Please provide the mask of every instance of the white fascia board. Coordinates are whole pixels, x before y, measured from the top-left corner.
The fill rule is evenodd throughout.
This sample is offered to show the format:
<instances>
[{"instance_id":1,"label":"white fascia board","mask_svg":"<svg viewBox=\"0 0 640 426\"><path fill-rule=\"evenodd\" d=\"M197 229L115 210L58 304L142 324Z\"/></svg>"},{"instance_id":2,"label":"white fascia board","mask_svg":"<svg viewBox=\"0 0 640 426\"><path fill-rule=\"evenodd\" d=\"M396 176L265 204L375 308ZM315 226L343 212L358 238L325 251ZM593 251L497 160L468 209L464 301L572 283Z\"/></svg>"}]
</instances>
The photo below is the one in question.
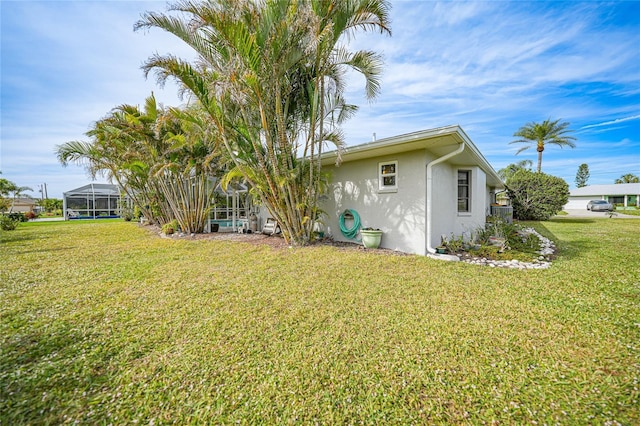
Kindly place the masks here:
<instances>
[{"instance_id":1,"label":"white fascia board","mask_svg":"<svg viewBox=\"0 0 640 426\"><path fill-rule=\"evenodd\" d=\"M336 150L327 152L322 154L322 165L333 165L339 157L343 163L356 160L372 158L385 155L438 146L459 145L462 141L467 146L466 150L472 154L476 163L484 170L488 177L488 183L497 188L504 188L504 184L493 168L464 131L459 125L450 125L444 127L429 129L382 139L375 141L345 148L340 153Z\"/></svg>"}]
</instances>

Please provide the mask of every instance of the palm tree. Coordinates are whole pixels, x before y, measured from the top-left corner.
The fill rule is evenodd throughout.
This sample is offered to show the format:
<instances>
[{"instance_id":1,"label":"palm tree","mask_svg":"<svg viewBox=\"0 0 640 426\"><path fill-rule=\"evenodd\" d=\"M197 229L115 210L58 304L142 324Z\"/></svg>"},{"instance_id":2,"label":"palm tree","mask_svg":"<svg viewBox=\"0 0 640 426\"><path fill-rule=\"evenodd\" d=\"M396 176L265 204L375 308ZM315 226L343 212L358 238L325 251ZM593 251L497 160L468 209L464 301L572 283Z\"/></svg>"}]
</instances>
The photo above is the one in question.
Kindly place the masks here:
<instances>
[{"instance_id":1,"label":"palm tree","mask_svg":"<svg viewBox=\"0 0 640 426\"><path fill-rule=\"evenodd\" d=\"M575 145L573 142L576 138L566 134L573 131L567 128L571 124L567 122L560 122L560 119L554 121L548 119L540 123L531 122L519 129L514 135L521 138L510 142L510 144L521 143L529 144L529 146L522 147L516 153L516 155L534 145L538 153L537 173L541 173L542 153L545 149L545 145L552 144L561 147L568 146L574 149Z\"/></svg>"},{"instance_id":2,"label":"palm tree","mask_svg":"<svg viewBox=\"0 0 640 426\"><path fill-rule=\"evenodd\" d=\"M505 182L509 180L517 171L522 170L530 170L533 164L532 161L527 159L528 160L523 160L516 163L512 163L501 169L497 172L499 177Z\"/></svg>"},{"instance_id":3,"label":"palm tree","mask_svg":"<svg viewBox=\"0 0 640 426\"><path fill-rule=\"evenodd\" d=\"M615 180L615 184L632 183L636 183L640 182L640 178L634 174L628 173L623 175L620 178Z\"/></svg>"},{"instance_id":4,"label":"palm tree","mask_svg":"<svg viewBox=\"0 0 640 426\"><path fill-rule=\"evenodd\" d=\"M349 66L365 75L367 91L373 97L379 88L380 57L372 52L350 52L338 43L357 29L388 31L388 2L384 0L305 1L277 0L262 2L247 0L214 0L204 3L182 1L169 10L183 13L189 19L181 19L168 14L146 13L136 25L136 29L156 27L178 36L199 54L199 61L193 64L170 55L151 57L143 67L147 74L154 69L161 85L170 77L181 82L185 90L194 96L208 113L234 165L228 177L242 177L281 225L285 238L295 244L309 241L313 221L317 213L317 200L324 178L320 171L319 156L325 143L342 146L342 134L336 126L354 111L354 107L346 104L341 96L344 90L343 74Z\"/></svg>"},{"instance_id":5,"label":"palm tree","mask_svg":"<svg viewBox=\"0 0 640 426\"><path fill-rule=\"evenodd\" d=\"M102 172L116 182L150 222L163 224L176 218L182 229L188 232L201 232L207 219L210 189L203 183L219 169L217 141L209 131L208 124L203 125L196 110L184 111L173 109L165 110L159 106L153 94L145 100L144 109L130 105L121 105L113 109L108 116L98 121L87 134L91 138L91 142L76 141L68 142L57 147L58 160L64 165L73 162L84 164L92 176Z\"/></svg>"},{"instance_id":6,"label":"palm tree","mask_svg":"<svg viewBox=\"0 0 640 426\"><path fill-rule=\"evenodd\" d=\"M14 185L10 186L8 189L12 196L12 200L11 205L9 209L9 213L11 213L12 212L15 205L16 200L21 197L24 193L26 191L33 191L33 189L27 186L18 186L14 184Z\"/></svg>"}]
</instances>

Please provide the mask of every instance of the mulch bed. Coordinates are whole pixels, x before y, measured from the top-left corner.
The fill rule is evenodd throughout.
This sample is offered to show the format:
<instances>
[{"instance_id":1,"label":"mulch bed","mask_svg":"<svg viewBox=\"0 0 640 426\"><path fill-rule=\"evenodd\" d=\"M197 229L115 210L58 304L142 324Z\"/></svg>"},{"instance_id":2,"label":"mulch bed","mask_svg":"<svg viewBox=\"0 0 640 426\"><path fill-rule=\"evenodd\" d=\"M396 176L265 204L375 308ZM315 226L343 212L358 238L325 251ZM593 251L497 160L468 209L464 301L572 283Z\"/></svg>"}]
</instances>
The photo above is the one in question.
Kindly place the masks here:
<instances>
[{"instance_id":1,"label":"mulch bed","mask_svg":"<svg viewBox=\"0 0 640 426\"><path fill-rule=\"evenodd\" d=\"M161 237L178 240L180 239L189 240L211 240L234 241L247 243L251 244L268 246L273 249L280 250L291 248L291 245L287 244L283 237L279 235L275 235L271 236L260 233L253 233L249 234L228 232L201 233L195 234L186 234L176 233L169 235L162 233L160 227L147 224L144 228ZM355 250L364 251L366 250L382 254L398 255L405 256L409 254L383 248L375 249L365 249L362 244L358 243L345 242L335 241L330 238L326 238L316 241L305 247L312 247L321 245L332 246L344 250Z\"/></svg>"}]
</instances>

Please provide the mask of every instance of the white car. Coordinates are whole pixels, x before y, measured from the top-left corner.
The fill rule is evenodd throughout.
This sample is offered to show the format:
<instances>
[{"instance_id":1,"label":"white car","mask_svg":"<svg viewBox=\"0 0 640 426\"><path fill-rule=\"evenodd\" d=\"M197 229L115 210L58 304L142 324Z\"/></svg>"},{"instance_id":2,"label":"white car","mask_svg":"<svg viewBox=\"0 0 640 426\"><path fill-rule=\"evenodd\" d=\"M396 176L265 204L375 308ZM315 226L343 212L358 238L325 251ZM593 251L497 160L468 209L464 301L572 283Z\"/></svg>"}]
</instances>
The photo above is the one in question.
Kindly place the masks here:
<instances>
[{"instance_id":1,"label":"white car","mask_svg":"<svg viewBox=\"0 0 640 426\"><path fill-rule=\"evenodd\" d=\"M613 205L608 202L604 200L592 200L588 202L587 206L587 210L594 211L613 211Z\"/></svg>"}]
</instances>

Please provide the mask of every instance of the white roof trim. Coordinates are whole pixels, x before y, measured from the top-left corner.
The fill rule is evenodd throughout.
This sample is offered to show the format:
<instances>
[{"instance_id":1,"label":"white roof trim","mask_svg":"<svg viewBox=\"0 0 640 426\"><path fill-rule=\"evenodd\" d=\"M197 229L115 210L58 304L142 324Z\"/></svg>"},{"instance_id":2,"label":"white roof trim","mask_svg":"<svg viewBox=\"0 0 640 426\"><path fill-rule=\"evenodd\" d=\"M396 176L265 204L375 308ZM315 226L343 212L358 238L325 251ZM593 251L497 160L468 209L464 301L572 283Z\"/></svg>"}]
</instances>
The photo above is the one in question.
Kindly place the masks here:
<instances>
[{"instance_id":1,"label":"white roof trim","mask_svg":"<svg viewBox=\"0 0 640 426\"><path fill-rule=\"evenodd\" d=\"M591 185L580 188L577 188L570 191L570 196L594 196L617 195L640 195L640 183L628 183L624 184L615 184L595 185Z\"/></svg>"},{"instance_id":2,"label":"white roof trim","mask_svg":"<svg viewBox=\"0 0 640 426\"><path fill-rule=\"evenodd\" d=\"M487 182L494 186L502 188L504 184L493 168L464 131L458 124L439 128L429 129L382 139L376 141L348 147L339 152L343 163L356 160L372 158L391 153L397 153L420 149L456 145L464 142L466 146L465 151L471 152L476 162L485 172L488 178ZM334 164L338 157L338 150L322 153L322 165Z\"/></svg>"}]
</instances>

